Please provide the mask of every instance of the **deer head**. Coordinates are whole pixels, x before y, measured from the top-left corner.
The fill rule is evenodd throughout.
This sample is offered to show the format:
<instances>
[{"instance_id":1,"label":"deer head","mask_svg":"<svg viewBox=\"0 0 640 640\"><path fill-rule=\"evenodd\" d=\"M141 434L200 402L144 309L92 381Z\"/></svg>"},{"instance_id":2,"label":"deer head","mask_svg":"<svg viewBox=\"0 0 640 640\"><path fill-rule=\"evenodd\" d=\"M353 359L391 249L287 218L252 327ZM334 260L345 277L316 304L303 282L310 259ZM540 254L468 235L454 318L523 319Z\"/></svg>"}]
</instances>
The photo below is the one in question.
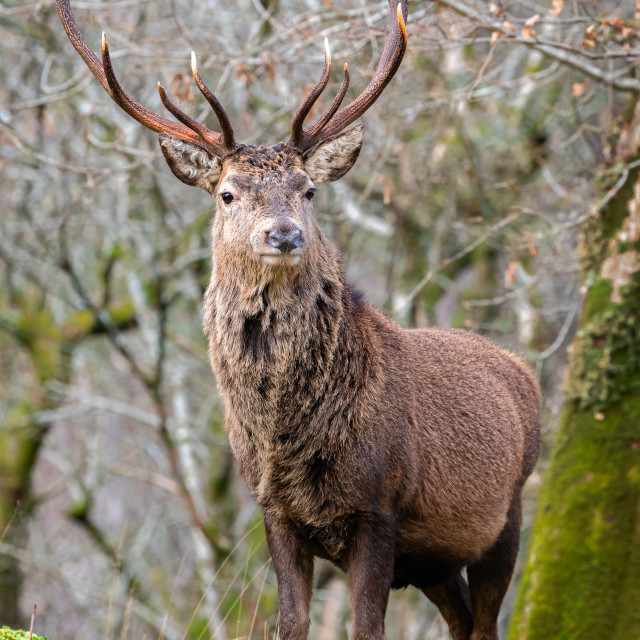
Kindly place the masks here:
<instances>
[{"instance_id":1,"label":"deer head","mask_svg":"<svg viewBox=\"0 0 640 640\"><path fill-rule=\"evenodd\" d=\"M306 97L293 119L291 136L287 141L271 146L252 146L237 143L228 117L221 104L200 78L194 52L191 58L192 73L197 86L211 106L219 122L221 133L210 130L181 111L167 96L163 87L157 83L162 103L179 122L167 119L145 108L125 93L117 79L111 63L106 36L102 35L102 61L89 47L80 32L67 0L56 0L59 16L70 40L91 71L114 101L126 112L149 129L158 132L163 153L174 175L187 184L205 189L216 199L218 211L213 232L214 251L219 250L240 259L245 265L292 268L299 264L320 232L312 215L311 201L317 184L334 181L346 174L356 161L362 145L363 129L361 124L347 128L374 103L398 69L406 48L406 30L407 0L390 0L390 27L381 59L373 78L362 94L346 106L340 108L349 84L348 66L344 64L344 81L331 105L315 123L304 129L304 120L327 84L331 69L331 56L325 40L325 65L321 80Z\"/></svg>"}]
</instances>

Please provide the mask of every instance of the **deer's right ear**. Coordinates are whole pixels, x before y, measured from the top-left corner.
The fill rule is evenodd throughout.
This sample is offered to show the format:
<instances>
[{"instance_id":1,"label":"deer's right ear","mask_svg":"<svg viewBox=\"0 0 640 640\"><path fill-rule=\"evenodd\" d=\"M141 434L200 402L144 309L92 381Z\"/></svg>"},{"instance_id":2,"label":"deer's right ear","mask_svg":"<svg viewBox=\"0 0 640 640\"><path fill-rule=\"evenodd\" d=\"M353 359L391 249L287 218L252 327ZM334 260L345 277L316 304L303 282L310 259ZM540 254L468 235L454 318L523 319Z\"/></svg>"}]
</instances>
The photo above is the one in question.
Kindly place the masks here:
<instances>
[{"instance_id":1,"label":"deer's right ear","mask_svg":"<svg viewBox=\"0 0 640 640\"><path fill-rule=\"evenodd\" d=\"M170 168L176 177L186 184L199 187L213 193L220 176L222 165L220 158L194 143L184 141L165 133L160 133L159 138L161 149Z\"/></svg>"},{"instance_id":2,"label":"deer's right ear","mask_svg":"<svg viewBox=\"0 0 640 640\"><path fill-rule=\"evenodd\" d=\"M351 128L319 143L308 152L304 158L304 166L312 181L317 184L331 182L339 179L345 175L354 164L358 157L363 143L363 126L361 122Z\"/></svg>"}]
</instances>

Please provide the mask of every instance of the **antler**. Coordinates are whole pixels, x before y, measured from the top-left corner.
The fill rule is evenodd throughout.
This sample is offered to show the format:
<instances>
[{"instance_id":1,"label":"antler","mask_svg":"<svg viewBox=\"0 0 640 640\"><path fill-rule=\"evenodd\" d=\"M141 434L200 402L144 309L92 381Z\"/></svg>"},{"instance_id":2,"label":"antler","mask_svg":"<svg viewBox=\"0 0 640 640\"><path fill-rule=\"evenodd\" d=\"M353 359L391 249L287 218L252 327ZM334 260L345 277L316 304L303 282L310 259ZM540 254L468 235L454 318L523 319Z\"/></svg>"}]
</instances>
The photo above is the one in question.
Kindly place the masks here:
<instances>
[{"instance_id":1,"label":"antler","mask_svg":"<svg viewBox=\"0 0 640 640\"><path fill-rule=\"evenodd\" d=\"M160 133L167 133L185 141L192 142L207 149L216 155L224 155L233 149L236 145L230 122L226 113L213 94L200 79L194 52L191 59L193 75L196 83L216 114L222 130L222 135L207 128L187 115L168 99L162 86L158 82L158 88L163 105L181 122L176 123L157 114L143 106L126 94L119 83L112 66L105 33L102 37L102 63L94 52L87 44L79 30L69 4L69 0L55 0L60 19L71 42L90 70L111 98L127 113L147 128Z\"/></svg>"},{"instance_id":2,"label":"antler","mask_svg":"<svg viewBox=\"0 0 640 640\"><path fill-rule=\"evenodd\" d=\"M325 41L325 65L322 78L309 94L294 117L290 143L302 152L306 151L321 141L337 134L362 115L379 97L398 69L406 50L407 38L405 23L408 10L408 0L388 0L390 6L389 31L381 58L373 78L361 95L349 104L338 111L349 84L348 68L345 63L345 77L339 92L328 110L312 125L303 130L303 121L327 84L331 67L331 59L327 43Z\"/></svg>"}]
</instances>

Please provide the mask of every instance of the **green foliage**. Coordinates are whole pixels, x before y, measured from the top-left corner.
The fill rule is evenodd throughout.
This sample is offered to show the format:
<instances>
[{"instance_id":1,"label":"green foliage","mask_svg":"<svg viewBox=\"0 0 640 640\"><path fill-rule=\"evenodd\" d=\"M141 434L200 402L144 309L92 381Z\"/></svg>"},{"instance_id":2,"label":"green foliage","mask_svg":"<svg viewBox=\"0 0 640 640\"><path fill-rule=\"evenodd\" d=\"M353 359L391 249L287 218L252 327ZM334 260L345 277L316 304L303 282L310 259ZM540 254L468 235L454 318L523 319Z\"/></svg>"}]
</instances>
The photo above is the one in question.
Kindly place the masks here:
<instances>
[{"instance_id":1,"label":"green foliage","mask_svg":"<svg viewBox=\"0 0 640 640\"><path fill-rule=\"evenodd\" d=\"M20 630L15 630L10 628L4 625L0 630L0 640L49 640L46 638L38 635L34 633L31 636L28 631Z\"/></svg>"}]
</instances>

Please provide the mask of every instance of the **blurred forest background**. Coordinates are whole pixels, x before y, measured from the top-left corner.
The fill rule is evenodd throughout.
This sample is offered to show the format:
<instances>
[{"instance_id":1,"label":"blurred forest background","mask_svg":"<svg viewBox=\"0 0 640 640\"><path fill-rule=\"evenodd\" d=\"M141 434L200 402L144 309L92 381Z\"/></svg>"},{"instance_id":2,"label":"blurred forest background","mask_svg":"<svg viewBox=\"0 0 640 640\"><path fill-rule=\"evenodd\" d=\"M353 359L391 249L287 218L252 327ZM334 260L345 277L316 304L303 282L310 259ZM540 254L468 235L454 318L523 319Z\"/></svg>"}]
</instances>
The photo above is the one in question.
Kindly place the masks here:
<instances>
[{"instance_id":1,"label":"blurred forest background","mask_svg":"<svg viewBox=\"0 0 640 640\"><path fill-rule=\"evenodd\" d=\"M208 281L210 197L175 180L162 158L156 138L114 105L71 47L50 1L0 0L0 620L0 624L27 625L33 602L39 604L35 631L57 640L130 638L219 639L272 637L277 627L276 581L265 542L261 517L234 465L223 426L223 412L201 330L200 300ZM503 608L502 629L512 617L521 628L512 637L533 638L524 620L534 608L535 571L528 569L515 606L541 483L557 433L569 422L567 406L585 413L604 447L609 406L638 391L640 302L615 314L637 287L640 192L633 189L638 174L640 9L633 0L442 0L410 2L408 55L390 86L365 117L365 146L357 164L344 180L320 188L313 207L323 227L344 253L350 279L372 302L406 326L462 327L478 331L529 360L541 384L544 443L540 466L527 486L522 558ZM240 142L274 143L289 136L292 114L323 68L323 37L330 38L335 72L320 111L340 84L342 63L349 62L354 96L368 83L384 42L388 3L377 0L80 0L71 3L86 40L98 52L101 30L107 31L116 72L126 90L153 111L164 113L155 85L161 80L183 109L215 129L215 120L189 75L189 51L198 53L200 73L225 106ZM347 581L329 565L317 565L311 636L314 640L346 638L349 616ZM402 640L448 638L446 627L434 608L420 593L393 593L387 618L387 637ZM627 485L617 485L616 500L638 505L639 406L624 439ZM584 544L596 560L583 574L611 565L584 520L578 520L573 549ZM579 473L605 491L610 483L586 462ZM604 507L596 510L605 540L614 526ZM639 615L625 620L626 638L640 637ZM579 325L569 381L563 385L569 349ZM620 565L640 568L637 550L620 557ZM563 490L580 484L562 473L552 483ZM626 529L640 548L638 512ZM597 331L584 325L586 315L601 314ZM540 638L615 638L577 633ZM598 305L582 306L597 283ZM541 545L562 528L540 530ZM562 439L564 452L574 441L570 431ZM550 566L567 556L550 553ZM591 337L585 358L584 335Z\"/></svg>"}]
</instances>

